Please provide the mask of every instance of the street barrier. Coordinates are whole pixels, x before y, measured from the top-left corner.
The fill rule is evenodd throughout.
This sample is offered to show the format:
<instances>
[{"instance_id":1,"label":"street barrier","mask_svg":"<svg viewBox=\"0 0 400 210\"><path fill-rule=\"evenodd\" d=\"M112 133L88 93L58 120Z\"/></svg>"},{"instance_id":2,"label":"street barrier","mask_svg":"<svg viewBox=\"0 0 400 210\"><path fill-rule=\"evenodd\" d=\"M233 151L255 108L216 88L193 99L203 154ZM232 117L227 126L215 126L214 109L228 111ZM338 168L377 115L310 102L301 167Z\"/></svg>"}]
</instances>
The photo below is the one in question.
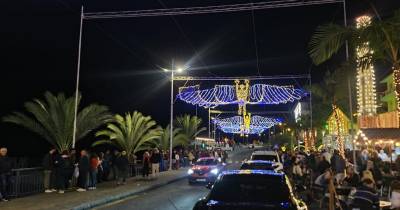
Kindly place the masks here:
<instances>
[{"instance_id":1,"label":"street barrier","mask_svg":"<svg viewBox=\"0 0 400 210\"><path fill-rule=\"evenodd\" d=\"M14 169L13 168L11 178L10 176L9 195L12 197L17 197L43 192L44 188L43 183L43 169L39 167L35 167L37 168L26 168Z\"/></svg>"}]
</instances>

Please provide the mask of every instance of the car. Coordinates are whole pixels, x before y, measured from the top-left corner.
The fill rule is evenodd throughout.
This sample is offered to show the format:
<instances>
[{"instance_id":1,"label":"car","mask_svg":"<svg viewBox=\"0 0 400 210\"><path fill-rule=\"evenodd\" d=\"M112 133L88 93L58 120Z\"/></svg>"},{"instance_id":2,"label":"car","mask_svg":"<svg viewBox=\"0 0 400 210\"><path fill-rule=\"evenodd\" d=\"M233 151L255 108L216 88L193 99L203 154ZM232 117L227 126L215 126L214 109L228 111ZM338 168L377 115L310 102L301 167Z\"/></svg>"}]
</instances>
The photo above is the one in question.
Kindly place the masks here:
<instances>
[{"instance_id":1,"label":"car","mask_svg":"<svg viewBox=\"0 0 400 210\"><path fill-rule=\"evenodd\" d=\"M225 164L221 162L221 160L217 158L211 157L207 157L203 158L199 158L192 166L188 171L188 180L189 184L199 183L212 183L215 181L219 174L224 168Z\"/></svg>"},{"instance_id":2,"label":"car","mask_svg":"<svg viewBox=\"0 0 400 210\"><path fill-rule=\"evenodd\" d=\"M261 160L272 161L276 162L281 163L280 158L277 152L273 151L268 151L263 150L259 151L254 151L251 156L251 160Z\"/></svg>"},{"instance_id":3,"label":"car","mask_svg":"<svg viewBox=\"0 0 400 210\"><path fill-rule=\"evenodd\" d=\"M221 173L215 183L211 186L211 190L206 197L200 199L193 208L193 210L238 210L242 209L251 210L268 210L272 209L277 210L307 210L308 208L306 204L295 196L288 178L287 178L285 174L268 170L230 170Z\"/></svg>"},{"instance_id":4,"label":"car","mask_svg":"<svg viewBox=\"0 0 400 210\"><path fill-rule=\"evenodd\" d=\"M240 168L242 170L265 170L282 171L283 169L283 165L280 163L274 161L256 160L249 160L244 162L243 162Z\"/></svg>"}]
</instances>

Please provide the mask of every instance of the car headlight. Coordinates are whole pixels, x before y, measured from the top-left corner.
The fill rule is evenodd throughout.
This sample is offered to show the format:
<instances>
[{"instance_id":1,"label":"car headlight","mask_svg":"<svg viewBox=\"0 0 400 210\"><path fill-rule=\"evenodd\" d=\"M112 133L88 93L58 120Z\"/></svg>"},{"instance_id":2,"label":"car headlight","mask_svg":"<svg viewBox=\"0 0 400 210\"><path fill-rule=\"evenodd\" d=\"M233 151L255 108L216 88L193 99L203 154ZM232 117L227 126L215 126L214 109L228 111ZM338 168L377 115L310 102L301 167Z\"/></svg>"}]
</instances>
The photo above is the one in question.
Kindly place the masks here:
<instances>
[{"instance_id":1,"label":"car headlight","mask_svg":"<svg viewBox=\"0 0 400 210\"><path fill-rule=\"evenodd\" d=\"M212 168L211 173L217 175L219 171L216 167L215 169L213 169Z\"/></svg>"},{"instance_id":2,"label":"car headlight","mask_svg":"<svg viewBox=\"0 0 400 210\"><path fill-rule=\"evenodd\" d=\"M187 173L190 175L194 173L195 172L191 169L189 169Z\"/></svg>"}]
</instances>

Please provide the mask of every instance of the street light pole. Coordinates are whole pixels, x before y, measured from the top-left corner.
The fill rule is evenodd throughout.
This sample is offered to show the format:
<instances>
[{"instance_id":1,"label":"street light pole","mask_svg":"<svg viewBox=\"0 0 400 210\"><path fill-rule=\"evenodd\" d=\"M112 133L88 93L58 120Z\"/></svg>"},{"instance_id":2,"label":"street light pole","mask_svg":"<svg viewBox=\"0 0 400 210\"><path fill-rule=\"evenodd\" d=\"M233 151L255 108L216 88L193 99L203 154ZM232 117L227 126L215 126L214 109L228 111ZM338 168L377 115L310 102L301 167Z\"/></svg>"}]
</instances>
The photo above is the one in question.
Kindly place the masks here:
<instances>
[{"instance_id":1,"label":"street light pole","mask_svg":"<svg viewBox=\"0 0 400 210\"><path fill-rule=\"evenodd\" d=\"M171 90L170 107L170 146L169 151L170 155L169 156L169 170L172 170L172 159L173 141L173 114L174 96L173 92L174 80L174 70L171 70Z\"/></svg>"},{"instance_id":2,"label":"street light pole","mask_svg":"<svg viewBox=\"0 0 400 210\"><path fill-rule=\"evenodd\" d=\"M79 34L78 51L77 70L76 84L75 97L74 117L73 131L72 148L73 149L75 149L76 140L77 120L78 105L78 101L79 95L78 97L79 92L79 88L80 72L81 52L82 37L83 21L84 15L83 10L84 12L84 8L82 5L81 9L80 26Z\"/></svg>"}]
</instances>

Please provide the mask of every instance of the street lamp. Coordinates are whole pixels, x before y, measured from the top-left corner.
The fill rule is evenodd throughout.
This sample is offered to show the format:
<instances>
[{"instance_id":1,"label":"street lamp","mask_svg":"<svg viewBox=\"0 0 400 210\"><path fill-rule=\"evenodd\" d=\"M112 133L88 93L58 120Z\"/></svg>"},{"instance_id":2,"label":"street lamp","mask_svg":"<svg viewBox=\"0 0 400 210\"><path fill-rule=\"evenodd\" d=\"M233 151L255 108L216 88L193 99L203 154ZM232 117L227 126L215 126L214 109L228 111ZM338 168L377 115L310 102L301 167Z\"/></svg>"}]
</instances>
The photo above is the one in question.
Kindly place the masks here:
<instances>
[{"instance_id":1,"label":"street lamp","mask_svg":"<svg viewBox=\"0 0 400 210\"><path fill-rule=\"evenodd\" d=\"M174 73L181 73L186 70L188 69L179 67L175 69L174 70L174 66L172 63L172 69L161 68L165 72L169 72L171 75L171 88L170 107L170 139L169 158L169 170L172 170L172 159L173 141L173 113L174 95L173 91L174 83Z\"/></svg>"}]
</instances>

